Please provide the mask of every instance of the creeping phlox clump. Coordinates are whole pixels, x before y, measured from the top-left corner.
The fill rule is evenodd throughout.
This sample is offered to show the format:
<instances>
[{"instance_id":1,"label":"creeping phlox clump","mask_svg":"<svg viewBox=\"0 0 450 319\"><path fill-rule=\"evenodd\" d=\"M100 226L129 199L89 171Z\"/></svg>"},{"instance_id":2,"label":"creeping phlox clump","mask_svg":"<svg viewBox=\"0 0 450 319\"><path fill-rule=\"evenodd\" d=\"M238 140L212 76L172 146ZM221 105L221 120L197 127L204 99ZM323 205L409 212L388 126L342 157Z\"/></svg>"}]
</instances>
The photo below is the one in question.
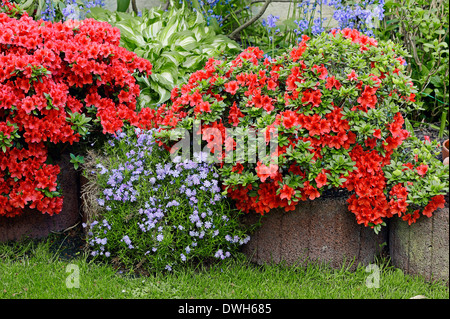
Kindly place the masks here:
<instances>
[{"instance_id":1,"label":"creeping phlox clump","mask_svg":"<svg viewBox=\"0 0 450 319\"><path fill-rule=\"evenodd\" d=\"M95 172L101 191L98 197L98 205L102 208L99 216L84 226L88 228L88 239L92 255L129 267L138 265L155 270L166 269L170 270L175 266L191 260L201 260L208 258L224 259L236 252L239 246L247 242L249 238L239 224L237 211L232 209L221 193L218 176L214 167L197 159L171 162L168 152L156 145L154 141L153 132L136 129L136 132L120 133L106 145L105 152L109 160L98 162Z\"/></svg>"},{"instance_id":2,"label":"creeping phlox clump","mask_svg":"<svg viewBox=\"0 0 450 319\"><path fill-rule=\"evenodd\" d=\"M43 213L53 214L61 212L63 198L57 190L58 166L49 164L47 157L49 144L70 143L77 142L92 131L93 124L100 123L103 133L114 133L123 126L125 121L138 126L139 118L136 112L136 97L141 93L133 74L150 74L152 66L147 60L138 57L133 53L119 47L120 31L106 23L90 19L80 22L54 23L34 20L25 13L17 20L0 11L0 216L12 217L21 214L25 207L34 208ZM11 13L15 6L10 5L3 7L7 13Z\"/></svg>"},{"instance_id":3,"label":"creeping phlox clump","mask_svg":"<svg viewBox=\"0 0 450 319\"><path fill-rule=\"evenodd\" d=\"M173 142L169 140L170 132L181 127L191 131L194 137L201 133L202 146L221 167L220 172L225 192L236 201L237 207L246 212L253 211L262 214L279 207L292 211L299 202L319 198L324 190L344 188L351 193L348 202L350 211L355 214L357 222L379 230L385 219L397 215L411 223L417 219L421 210L424 215L430 216L435 209L444 205L444 195L448 188L448 171L433 155L437 147L436 143L418 141L405 127L403 113L415 107L415 88L405 72L403 51L391 42L380 42L349 28L312 38L303 35L302 41L290 51L269 61L257 47L248 48L231 61L209 60L203 69L192 74L187 83L173 90L170 103L144 115L142 122L146 127L160 127L158 138L169 147ZM269 147L273 138L277 143L275 148ZM238 151L245 144L245 152Z\"/></svg>"}]
</instances>

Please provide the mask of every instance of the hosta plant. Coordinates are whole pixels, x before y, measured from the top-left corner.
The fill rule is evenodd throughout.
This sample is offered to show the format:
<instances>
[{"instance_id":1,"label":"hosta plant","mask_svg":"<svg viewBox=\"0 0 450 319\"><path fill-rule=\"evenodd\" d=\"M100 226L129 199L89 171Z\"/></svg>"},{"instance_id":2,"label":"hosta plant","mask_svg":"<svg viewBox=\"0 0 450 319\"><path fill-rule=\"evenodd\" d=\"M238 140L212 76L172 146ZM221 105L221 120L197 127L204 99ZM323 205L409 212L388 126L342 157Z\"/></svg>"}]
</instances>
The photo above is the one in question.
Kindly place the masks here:
<instances>
[{"instance_id":1,"label":"hosta plant","mask_svg":"<svg viewBox=\"0 0 450 319\"><path fill-rule=\"evenodd\" d=\"M86 137L90 133L113 133L121 129L125 122L139 126L139 118L136 112L136 99L141 91L135 79L136 74L151 74L151 63L119 46L120 31L106 23L88 19L81 22L57 23L35 21L25 13L18 19L10 18L4 13L0 13L0 216L12 217L21 214L26 207L34 208L43 213L53 214L61 212L63 198L57 186L58 165L53 165L48 155L48 147L55 145L71 145Z\"/></svg>"},{"instance_id":2,"label":"hosta plant","mask_svg":"<svg viewBox=\"0 0 450 319\"><path fill-rule=\"evenodd\" d=\"M153 65L152 75L148 78L137 78L142 90L139 103L140 107L166 102L170 97L170 92L174 86L178 85L187 79L189 74L201 68L209 57L217 57L223 54L235 54L240 52L238 45L224 35L216 34L206 23L201 13L191 11L183 6L179 9L172 7L166 12L156 8L148 10L143 10L141 16L119 12L113 12L98 8L92 8L90 16L98 20L106 21L120 29L121 33L121 45L139 56L152 61Z\"/></svg>"},{"instance_id":3,"label":"hosta plant","mask_svg":"<svg viewBox=\"0 0 450 319\"><path fill-rule=\"evenodd\" d=\"M225 193L236 201L237 207L246 212L253 211L263 214L279 206L290 212L301 201L316 199L326 190L343 188L349 192L349 210L355 215L357 222L379 230L385 219L397 215L406 220L416 220L419 212L428 216L438 207L443 207L444 195L448 190L448 168L432 156L437 144L417 141L405 127L404 113L414 108L416 88L404 73L404 51L391 42L378 41L351 28L320 35L312 40L305 35L299 44L287 52L269 61L260 49L252 46L232 60L220 60L210 59L203 69L192 74L187 83L172 91L172 102L160 107L157 113L147 114L142 123L149 127L160 126L159 140L174 152L173 142L178 143L174 129L185 129L191 132L195 148L195 138L201 133L201 148L211 153L211 158L219 165ZM245 152L237 151L243 145L247 146Z\"/></svg>"}]
</instances>

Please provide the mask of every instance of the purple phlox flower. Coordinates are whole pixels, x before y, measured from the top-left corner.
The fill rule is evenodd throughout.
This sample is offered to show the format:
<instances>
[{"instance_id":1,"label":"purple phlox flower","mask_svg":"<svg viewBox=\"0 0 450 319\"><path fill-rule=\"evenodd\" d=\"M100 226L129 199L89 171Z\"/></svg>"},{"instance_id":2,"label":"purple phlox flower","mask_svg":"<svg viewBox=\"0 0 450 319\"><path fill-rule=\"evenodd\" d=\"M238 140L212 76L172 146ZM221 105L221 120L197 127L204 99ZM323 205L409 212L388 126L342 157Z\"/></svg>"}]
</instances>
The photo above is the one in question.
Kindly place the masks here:
<instances>
[{"instance_id":1,"label":"purple phlox flower","mask_svg":"<svg viewBox=\"0 0 450 319\"><path fill-rule=\"evenodd\" d=\"M195 223L199 221L199 215L195 213L194 213L190 215L189 218L192 223Z\"/></svg>"},{"instance_id":2,"label":"purple phlox flower","mask_svg":"<svg viewBox=\"0 0 450 319\"><path fill-rule=\"evenodd\" d=\"M101 175L103 175L107 173L109 171L100 163L96 165L96 168L100 168L102 170L98 173Z\"/></svg>"},{"instance_id":3,"label":"purple phlox flower","mask_svg":"<svg viewBox=\"0 0 450 319\"><path fill-rule=\"evenodd\" d=\"M195 196L197 193L195 189L192 189L192 190L188 188L185 191L186 196L189 197Z\"/></svg>"},{"instance_id":4,"label":"purple phlox flower","mask_svg":"<svg viewBox=\"0 0 450 319\"><path fill-rule=\"evenodd\" d=\"M105 203L105 200L101 198L98 198L97 201L99 205L103 207Z\"/></svg>"}]
</instances>

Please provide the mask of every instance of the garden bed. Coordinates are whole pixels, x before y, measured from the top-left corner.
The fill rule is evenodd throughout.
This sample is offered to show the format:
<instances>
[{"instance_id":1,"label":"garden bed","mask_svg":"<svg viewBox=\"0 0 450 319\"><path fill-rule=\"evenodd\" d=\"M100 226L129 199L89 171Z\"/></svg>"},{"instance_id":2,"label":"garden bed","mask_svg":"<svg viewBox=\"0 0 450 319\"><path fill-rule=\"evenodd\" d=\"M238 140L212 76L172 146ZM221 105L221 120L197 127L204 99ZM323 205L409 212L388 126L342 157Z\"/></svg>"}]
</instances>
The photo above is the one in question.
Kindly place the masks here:
<instances>
[{"instance_id":1,"label":"garden bed","mask_svg":"<svg viewBox=\"0 0 450 319\"><path fill-rule=\"evenodd\" d=\"M67 10L44 18L56 21L45 23L31 16L34 7L25 12L2 0L0 19L0 133L0 241L45 237L49 234L84 227L90 256L131 269L144 268L162 272L192 262L230 258L242 244L248 257L257 264L323 262L337 269L350 262L352 268L373 263L385 246L401 269L429 278L448 278L448 212L443 195L448 187L448 166L443 165L439 153L447 112L433 112L446 103L446 85L431 96L429 81L436 87L445 82L436 73L442 61L422 64L431 75L418 80L401 42L390 43L384 33L372 38L357 25L330 30L311 29L305 34L287 28L277 31L273 15L262 25L269 36L267 43L249 43L242 27L225 33L214 33L198 10L172 8L164 13L152 10L138 16L92 11L94 19L75 22L66 18ZM93 146L102 148L105 158L92 161L92 170L81 167L91 180L80 181L76 169ZM275 33L285 33L294 43L285 49L274 42ZM433 107L419 115L421 93L435 100ZM249 238L240 218L245 211L244 224L253 226L263 214L262 225ZM71 144L70 155L52 163L50 150L62 153ZM440 119L442 125L419 126L412 137L412 124ZM426 33L443 35L443 29L430 28ZM171 156L180 147L185 158ZM91 198L83 198L90 186L94 187ZM230 38L244 40L240 49ZM205 155L218 165L202 163ZM185 20L177 18L186 13L191 16ZM432 56L446 55L439 49ZM151 30L135 34L129 30Z\"/></svg>"}]
</instances>

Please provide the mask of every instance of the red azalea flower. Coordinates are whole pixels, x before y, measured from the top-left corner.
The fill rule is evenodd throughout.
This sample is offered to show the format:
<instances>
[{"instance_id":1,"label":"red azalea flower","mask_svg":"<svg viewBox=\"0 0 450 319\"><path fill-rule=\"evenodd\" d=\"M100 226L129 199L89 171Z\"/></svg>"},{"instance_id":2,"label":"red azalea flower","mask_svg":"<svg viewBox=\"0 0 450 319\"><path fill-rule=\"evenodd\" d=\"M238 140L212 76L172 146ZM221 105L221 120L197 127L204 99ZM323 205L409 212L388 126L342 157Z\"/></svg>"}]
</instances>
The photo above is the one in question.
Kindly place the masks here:
<instances>
[{"instance_id":1,"label":"red azalea flower","mask_svg":"<svg viewBox=\"0 0 450 319\"><path fill-rule=\"evenodd\" d=\"M319 75L319 79L325 79L327 77L328 73L328 72L325 66L322 64L320 67L316 65L315 65L310 69L315 70L317 70L317 74Z\"/></svg>"},{"instance_id":2,"label":"red azalea flower","mask_svg":"<svg viewBox=\"0 0 450 319\"><path fill-rule=\"evenodd\" d=\"M272 110L274 110L274 105L272 103L272 98L266 95L265 94L262 98L262 102L261 100L263 106L262 106L265 111L269 113L271 113Z\"/></svg>"},{"instance_id":3,"label":"red azalea flower","mask_svg":"<svg viewBox=\"0 0 450 319\"><path fill-rule=\"evenodd\" d=\"M414 167L415 166L411 163L405 163L401 165L405 167L405 168L401 170L403 171L407 171L405 170L411 169L411 171Z\"/></svg>"},{"instance_id":4,"label":"red azalea flower","mask_svg":"<svg viewBox=\"0 0 450 319\"><path fill-rule=\"evenodd\" d=\"M435 195L424 209L422 213L424 215L430 218L435 210L439 208L444 208L445 206L445 200L444 195L437 195L436 197Z\"/></svg>"},{"instance_id":5,"label":"red azalea flower","mask_svg":"<svg viewBox=\"0 0 450 319\"><path fill-rule=\"evenodd\" d=\"M244 167L241 163L237 162L236 165L233 166L232 171L233 172L237 172L235 173L241 174L243 172L244 168Z\"/></svg>"},{"instance_id":6,"label":"red azalea flower","mask_svg":"<svg viewBox=\"0 0 450 319\"><path fill-rule=\"evenodd\" d=\"M375 129L373 135L375 137L378 139L381 139L381 130L379 129Z\"/></svg>"},{"instance_id":7,"label":"red azalea flower","mask_svg":"<svg viewBox=\"0 0 450 319\"><path fill-rule=\"evenodd\" d=\"M320 197L320 193L317 190L317 189L312 186L309 181L306 181L304 184L304 188L302 189L302 193L311 200L313 200L316 198Z\"/></svg>"},{"instance_id":8,"label":"red azalea flower","mask_svg":"<svg viewBox=\"0 0 450 319\"><path fill-rule=\"evenodd\" d=\"M294 112L289 110L282 113L283 117L283 125L288 129L289 129L294 126L298 125L298 123L297 114Z\"/></svg>"},{"instance_id":9,"label":"red azalea flower","mask_svg":"<svg viewBox=\"0 0 450 319\"><path fill-rule=\"evenodd\" d=\"M275 91L277 87L277 83L271 79L269 79L267 83L267 88L270 90Z\"/></svg>"},{"instance_id":10,"label":"red azalea flower","mask_svg":"<svg viewBox=\"0 0 450 319\"><path fill-rule=\"evenodd\" d=\"M371 108L375 108L375 105L377 101L377 98L375 94L377 89L366 86L363 92L359 98L358 97L357 101L364 110L367 110L367 107Z\"/></svg>"},{"instance_id":11,"label":"red azalea flower","mask_svg":"<svg viewBox=\"0 0 450 319\"><path fill-rule=\"evenodd\" d=\"M231 81L224 84L225 87L225 91L233 95L235 95L239 87L238 86L238 82L236 81Z\"/></svg>"},{"instance_id":12,"label":"red azalea flower","mask_svg":"<svg viewBox=\"0 0 450 319\"><path fill-rule=\"evenodd\" d=\"M317 186L317 188L320 188L327 184L327 175L322 170L322 173L318 174L316 178L315 179Z\"/></svg>"},{"instance_id":13,"label":"red azalea flower","mask_svg":"<svg viewBox=\"0 0 450 319\"><path fill-rule=\"evenodd\" d=\"M303 92L303 96L301 100L302 103L307 104L311 103L312 107L318 107L322 101L321 100L321 94L320 90L316 90L308 89L307 90Z\"/></svg>"},{"instance_id":14,"label":"red azalea flower","mask_svg":"<svg viewBox=\"0 0 450 319\"><path fill-rule=\"evenodd\" d=\"M239 119L243 117L244 117L244 115L238 107L237 108L236 102L233 102L233 106L230 108L229 117L228 115L229 123L233 125L233 126L237 126L238 125L240 121Z\"/></svg>"},{"instance_id":15,"label":"red azalea flower","mask_svg":"<svg viewBox=\"0 0 450 319\"><path fill-rule=\"evenodd\" d=\"M273 178L277 175L278 171L278 165L272 164L270 164L269 166L263 165L259 160L257 163L256 172L257 170L257 175L263 183L265 182L268 177Z\"/></svg>"},{"instance_id":16,"label":"red azalea flower","mask_svg":"<svg viewBox=\"0 0 450 319\"><path fill-rule=\"evenodd\" d=\"M330 90L334 87L338 90L341 88L341 83L334 77L336 76L330 76L332 77L328 77L327 80L325 87Z\"/></svg>"},{"instance_id":17,"label":"red azalea flower","mask_svg":"<svg viewBox=\"0 0 450 319\"><path fill-rule=\"evenodd\" d=\"M402 220L407 221L409 225L416 222L419 217L420 217L419 210L415 210L414 212L410 214L406 214L402 216Z\"/></svg>"},{"instance_id":18,"label":"red azalea flower","mask_svg":"<svg viewBox=\"0 0 450 319\"><path fill-rule=\"evenodd\" d=\"M424 165L421 165L417 167L416 168L417 171L420 176L424 176L426 173L428 169L428 165L426 164L422 164Z\"/></svg>"}]
</instances>

